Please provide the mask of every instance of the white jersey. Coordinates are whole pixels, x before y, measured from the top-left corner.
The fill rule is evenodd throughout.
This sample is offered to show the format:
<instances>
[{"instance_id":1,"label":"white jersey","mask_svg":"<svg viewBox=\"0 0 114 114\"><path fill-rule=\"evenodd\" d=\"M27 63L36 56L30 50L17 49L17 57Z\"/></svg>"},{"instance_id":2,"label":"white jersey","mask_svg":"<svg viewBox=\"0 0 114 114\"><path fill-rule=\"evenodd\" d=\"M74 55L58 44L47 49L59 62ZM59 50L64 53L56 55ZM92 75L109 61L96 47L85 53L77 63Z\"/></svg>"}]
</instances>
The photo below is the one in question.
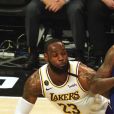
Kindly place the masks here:
<instances>
[{"instance_id":1,"label":"white jersey","mask_svg":"<svg viewBox=\"0 0 114 114\"><path fill-rule=\"evenodd\" d=\"M78 79L79 78L74 77L70 75L68 76L66 81L63 85L59 86L55 85L50 78L50 77L48 73L47 64L43 66L39 69L40 78L41 80L42 90L42 94L47 98L58 106L64 113L65 114L105 114L106 109L108 105L109 100L102 96L97 94L98 95L91 95L91 97L88 93L88 91L85 91L82 87ZM80 62L74 61L69 61L70 63L70 72L74 74L78 75L78 70Z\"/></svg>"}]
</instances>

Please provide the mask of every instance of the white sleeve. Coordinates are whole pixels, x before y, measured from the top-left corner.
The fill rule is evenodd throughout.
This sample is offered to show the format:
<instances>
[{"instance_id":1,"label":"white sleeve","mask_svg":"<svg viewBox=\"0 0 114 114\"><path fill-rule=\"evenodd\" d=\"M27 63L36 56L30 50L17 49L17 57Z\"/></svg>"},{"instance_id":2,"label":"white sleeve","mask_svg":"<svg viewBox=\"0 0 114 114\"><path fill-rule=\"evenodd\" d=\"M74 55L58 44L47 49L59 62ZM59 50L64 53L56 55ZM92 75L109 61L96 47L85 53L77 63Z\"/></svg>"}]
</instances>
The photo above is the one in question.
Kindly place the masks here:
<instances>
[{"instance_id":1,"label":"white sleeve","mask_svg":"<svg viewBox=\"0 0 114 114\"><path fill-rule=\"evenodd\" d=\"M30 112L34 105L35 104L33 104L29 102L23 98L20 98L19 100L15 111L14 114L29 114L29 112Z\"/></svg>"}]
</instances>

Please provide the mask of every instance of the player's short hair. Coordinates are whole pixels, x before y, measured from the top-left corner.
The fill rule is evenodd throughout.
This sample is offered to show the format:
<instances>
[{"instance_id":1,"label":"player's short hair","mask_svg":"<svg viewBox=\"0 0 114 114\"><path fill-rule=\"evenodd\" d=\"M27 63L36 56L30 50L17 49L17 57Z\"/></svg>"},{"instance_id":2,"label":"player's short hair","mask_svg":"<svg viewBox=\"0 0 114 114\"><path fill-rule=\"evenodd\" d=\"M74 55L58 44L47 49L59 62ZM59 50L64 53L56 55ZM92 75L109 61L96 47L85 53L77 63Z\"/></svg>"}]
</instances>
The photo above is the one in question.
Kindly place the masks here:
<instances>
[{"instance_id":1,"label":"player's short hair","mask_svg":"<svg viewBox=\"0 0 114 114\"><path fill-rule=\"evenodd\" d=\"M62 44L62 41L58 39L52 38L54 39L50 39L45 42L44 48L44 52L45 54L48 50L49 45L57 42L61 42Z\"/></svg>"}]
</instances>

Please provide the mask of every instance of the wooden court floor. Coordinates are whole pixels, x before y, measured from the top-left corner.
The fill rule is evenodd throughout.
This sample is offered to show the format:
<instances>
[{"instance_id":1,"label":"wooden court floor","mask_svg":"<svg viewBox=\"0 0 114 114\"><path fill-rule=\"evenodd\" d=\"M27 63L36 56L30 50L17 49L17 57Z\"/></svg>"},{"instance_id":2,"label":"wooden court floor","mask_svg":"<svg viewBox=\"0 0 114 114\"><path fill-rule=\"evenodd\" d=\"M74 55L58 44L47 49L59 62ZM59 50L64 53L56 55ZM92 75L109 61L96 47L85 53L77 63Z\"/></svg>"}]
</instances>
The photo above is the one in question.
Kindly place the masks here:
<instances>
[{"instance_id":1,"label":"wooden court floor","mask_svg":"<svg viewBox=\"0 0 114 114\"><path fill-rule=\"evenodd\" d=\"M63 113L59 111L61 110L59 110L45 98L38 98L38 99L31 112L29 113L32 114L63 114ZM18 99L21 97L0 97L0 114L14 114L15 109L16 107L16 103L17 105Z\"/></svg>"}]
</instances>

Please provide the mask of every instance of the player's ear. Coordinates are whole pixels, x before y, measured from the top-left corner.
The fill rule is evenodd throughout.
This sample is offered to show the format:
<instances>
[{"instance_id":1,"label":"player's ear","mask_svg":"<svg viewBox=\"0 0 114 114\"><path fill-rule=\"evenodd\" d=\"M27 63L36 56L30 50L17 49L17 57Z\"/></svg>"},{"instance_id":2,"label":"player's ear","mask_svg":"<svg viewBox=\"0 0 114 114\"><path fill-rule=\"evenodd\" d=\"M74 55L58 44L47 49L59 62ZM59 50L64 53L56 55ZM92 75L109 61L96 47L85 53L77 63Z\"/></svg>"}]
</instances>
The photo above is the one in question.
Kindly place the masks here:
<instances>
[{"instance_id":1,"label":"player's ear","mask_svg":"<svg viewBox=\"0 0 114 114\"><path fill-rule=\"evenodd\" d=\"M47 63L48 61L48 57L47 53L44 53L44 58Z\"/></svg>"}]
</instances>

